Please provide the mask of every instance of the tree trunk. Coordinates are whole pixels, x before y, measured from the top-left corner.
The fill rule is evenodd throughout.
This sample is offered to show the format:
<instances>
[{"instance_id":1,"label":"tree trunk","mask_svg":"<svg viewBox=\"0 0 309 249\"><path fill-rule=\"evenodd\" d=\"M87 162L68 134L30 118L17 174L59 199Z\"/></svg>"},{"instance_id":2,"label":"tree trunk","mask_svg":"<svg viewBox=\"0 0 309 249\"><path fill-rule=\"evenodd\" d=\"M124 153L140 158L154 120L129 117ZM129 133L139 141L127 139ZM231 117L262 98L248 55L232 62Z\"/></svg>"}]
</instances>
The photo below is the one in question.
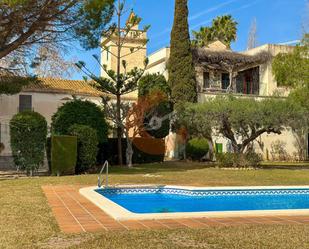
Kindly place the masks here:
<instances>
[{"instance_id":1,"label":"tree trunk","mask_svg":"<svg viewBox=\"0 0 309 249\"><path fill-rule=\"evenodd\" d=\"M215 159L215 151L214 153L215 147L212 137L208 138L208 140L210 145L209 148L209 159L210 161L214 161Z\"/></svg>"},{"instance_id":2,"label":"tree trunk","mask_svg":"<svg viewBox=\"0 0 309 249\"><path fill-rule=\"evenodd\" d=\"M118 35L117 54L117 85L118 93L116 97L117 97L117 137L118 157L118 163L121 167L123 165L122 150L122 129L120 124L121 120L121 112L120 108L121 102L120 90L120 86L118 86L120 81L120 77L121 49L121 9L121 4L120 0L118 0L118 12L117 29Z\"/></svg>"},{"instance_id":3,"label":"tree trunk","mask_svg":"<svg viewBox=\"0 0 309 249\"><path fill-rule=\"evenodd\" d=\"M233 70L229 71L229 86L227 88L227 92L232 92L233 88L233 71L231 71Z\"/></svg>"},{"instance_id":4,"label":"tree trunk","mask_svg":"<svg viewBox=\"0 0 309 249\"><path fill-rule=\"evenodd\" d=\"M132 141L128 138L127 137L127 141L126 156L126 163L129 168L132 167L132 162L133 154Z\"/></svg>"},{"instance_id":5,"label":"tree trunk","mask_svg":"<svg viewBox=\"0 0 309 249\"><path fill-rule=\"evenodd\" d=\"M187 142L186 140L183 146L183 159L186 160L187 160L187 156L186 149L187 145L186 147L187 143Z\"/></svg>"},{"instance_id":6,"label":"tree trunk","mask_svg":"<svg viewBox=\"0 0 309 249\"><path fill-rule=\"evenodd\" d=\"M293 132L293 136L294 135L296 141L295 144L297 146L298 160L302 161L306 160L306 150L304 149L306 146L306 129L302 129L303 128L299 129L295 129Z\"/></svg>"},{"instance_id":7,"label":"tree trunk","mask_svg":"<svg viewBox=\"0 0 309 249\"><path fill-rule=\"evenodd\" d=\"M120 121L121 123L121 115L120 104L121 98L120 100L120 95L117 95L117 140L118 158L118 163L121 167L123 165L122 150L122 129L119 123Z\"/></svg>"}]
</instances>

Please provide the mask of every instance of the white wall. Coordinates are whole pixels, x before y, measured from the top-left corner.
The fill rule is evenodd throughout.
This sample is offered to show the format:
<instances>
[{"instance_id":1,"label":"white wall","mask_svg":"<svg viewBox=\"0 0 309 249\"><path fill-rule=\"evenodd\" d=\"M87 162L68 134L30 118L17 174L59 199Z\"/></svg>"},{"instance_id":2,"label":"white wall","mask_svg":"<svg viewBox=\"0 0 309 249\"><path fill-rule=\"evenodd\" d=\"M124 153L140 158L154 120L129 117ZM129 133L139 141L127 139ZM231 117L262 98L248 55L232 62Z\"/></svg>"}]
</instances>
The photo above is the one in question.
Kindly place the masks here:
<instances>
[{"instance_id":1,"label":"white wall","mask_svg":"<svg viewBox=\"0 0 309 249\"><path fill-rule=\"evenodd\" d=\"M167 62L167 61L169 57L170 49L168 48L163 48L153 53L148 56L149 62L148 67L145 73L148 74L152 74L156 73L163 74L166 79L168 79Z\"/></svg>"},{"instance_id":2,"label":"white wall","mask_svg":"<svg viewBox=\"0 0 309 249\"><path fill-rule=\"evenodd\" d=\"M69 94L63 94L28 92L23 92L16 95L9 96L5 95L0 95L0 112L1 134L1 142L3 142L5 146L5 150L3 151L1 155L11 155L10 145L9 128L9 123L11 119L14 115L18 113L19 101L19 95L32 95L32 104L33 110L39 113L46 118L46 119L50 127L51 119L52 115L56 112L58 108L73 97ZM97 97L77 96L77 97L89 100L99 105L101 102L101 98Z\"/></svg>"}]
</instances>

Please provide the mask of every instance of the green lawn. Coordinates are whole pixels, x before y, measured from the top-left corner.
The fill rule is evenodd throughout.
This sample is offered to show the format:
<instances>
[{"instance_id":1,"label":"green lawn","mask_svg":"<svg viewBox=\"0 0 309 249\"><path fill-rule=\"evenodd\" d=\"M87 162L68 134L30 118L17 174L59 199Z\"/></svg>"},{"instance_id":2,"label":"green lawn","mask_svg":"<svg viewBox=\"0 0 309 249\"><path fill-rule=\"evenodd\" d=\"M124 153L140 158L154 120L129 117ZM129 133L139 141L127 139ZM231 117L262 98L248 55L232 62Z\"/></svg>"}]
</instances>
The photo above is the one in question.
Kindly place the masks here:
<instances>
[{"instance_id":1,"label":"green lawn","mask_svg":"<svg viewBox=\"0 0 309 249\"><path fill-rule=\"evenodd\" d=\"M61 233L53 216L41 189L41 185L52 184L81 184L96 185L97 175L83 175L85 176L53 177L44 177L40 178L0 181L0 248L89 248L109 248L113 249L128 248L136 249L157 248L209 248L213 249L236 248L242 249L255 248L276 249L281 248L294 249L309 248L309 225L257 225L230 227L214 227L203 229L164 230L120 232L103 232L90 234L66 235ZM276 169L243 171L236 171L208 168L201 164L168 163L159 165L145 165L129 169L115 167L111 169L110 184L122 184L144 183L190 185L201 186L270 185L300 185L309 184L309 170L280 170Z\"/></svg>"}]
</instances>

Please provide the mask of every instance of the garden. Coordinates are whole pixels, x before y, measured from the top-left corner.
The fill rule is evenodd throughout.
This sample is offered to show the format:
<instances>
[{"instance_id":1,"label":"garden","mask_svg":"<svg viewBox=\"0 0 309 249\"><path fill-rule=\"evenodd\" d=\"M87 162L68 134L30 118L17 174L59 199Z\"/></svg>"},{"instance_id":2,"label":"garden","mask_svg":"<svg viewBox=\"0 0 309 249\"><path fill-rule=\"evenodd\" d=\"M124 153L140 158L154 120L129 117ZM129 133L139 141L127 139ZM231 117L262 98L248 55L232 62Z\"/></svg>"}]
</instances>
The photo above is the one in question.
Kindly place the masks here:
<instances>
[{"instance_id":1,"label":"garden","mask_svg":"<svg viewBox=\"0 0 309 249\"><path fill-rule=\"evenodd\" d=\"M198 188L207 187L207 190L193 189L190 193L215 192L214 188L226 187L217 191L237 193L242 186L242 192L260 191L264 197L267 191L278 191L283 197L294 191L302 192L299 196L301 204L307 204L309 176L308 149L309 86L308 77L308 34L304 35L303 39L290 54L279 54L272 59L273 72L279 87L286 87L289 92L285 97L275 93L271 96L240 96L233 92L234 65L228 65L230 79L224 92L201 101L197 83L193 50L207 46L212 41L223 40L229 50L232 41L236 40L237 22L229 15L214 18L211 26L194 33L190 41L187 0L175 0L174 25L171 33L170 56L167 65L168 79L157 73L146 73L149 63L148 59L143 60L140 68L131 66L132 61L123 59L121 49L131 43L131 38L137 38L149 29L148 25L136 31L142 19L132 11L124 27L121 21L126 14L125 1L102 0L98 1L17 1L0 2L0 15L7 21L0 24L5 31L0 33L0 59L5 58L10 62L0 66L0 95L18 95L24 87L37 82L41 64L56 65L48 61L50 57L59 58L57 53L47 56L39 52L47 50L65 50L65 42L72 39L85 49L99 49L104 53L116 58L116 70L109 70L97 54L92 59L102 70L104 77L91 71L92 66L83 61L73 62L89 85L99 93L99 101L75 96L62 101L52 115L50 124L44 116L35 110L20 111L9 120L10 146L15 167L20 172L25 172L26 176L15 180L0 180L0 248L88 248L130 248L134 249L155 248L210 248L214 249L245 248L289 249L309 248L309 215L276 215L279 208L271 210L273 215L238 217L243 222L227 217L181 217L177 220L184 223L181 227L165 225L161 219L156 220L160 227L151 229L143 224L143 220L116 220L79 191L90 186L96 186L91 195L99 195L99 190L122 191L121 186L128 186L138 191L140 186L162 192L167 185L175 192L184 191L191 186ZM92 224L81 232L68 232L72 223L82 226L79 221L86 221L88 216L96 220L92 212L111 223L121 224L122 230L109 229L97 221L105 229L93 229ZM287 132L293 134L296 150L291 154L280 141L265 145L260 137L273 136L280 138ZM106 161L110 164L108 175L109 188L97 188L98 174ZM102 36L115 41L116 55L101 41ZM176 222L167 215L178 212L163 208L161 212L166 222ZM130 54L137 53L147 45L149 39L142 39L141 46L130 48ZM172 158L167 158L168 140L174 138L172 145ZM38 176L39 169L48 168L45 176ZM200 222L199 226L185 226L185 222ZM262 208L235 211L270 211ZM217 138L228 142L224 150ZM125 97L136 92L134 101ZM5 150L4 144L0 142L0 154ZM65 231L61 221L69 221ZM149 203L141 203L136 199L135 204L142 206ZM257 205L268 203L264 201L255 201ZM73 189L72 196L65 189ZM107 200L103 193L100 200ZM232 195L232 202L239 198ZM34 75L27 73L30 67ZM226 194L218 197L226 200ZM209 224L201 223L204 218ZM272 186L282 186L274 190Z\"/></svg>"},{"instance_id":2,"label":"garden","mask_svg":"<svg viewBox=\"0 0 309 249\"><path fill-rule=\"evenodd\" d=\"M1 202L0 209L1 217L6 217L0 220L0 239L2 248L118 248L210 248L256 248L257 243L271 249L282 248L306 248L309 243L307 234L308 226L304 224L268 224L221 226L217 226L200 229L175 229L152 230L116 231L75 234L65 234L61 232L42 191L41 186L52 185L56 186L67 185L93 185L97 180L97 175L78 175L80 176L44 177L28 179L21 179L17 181L0 181L0 197ZM231 186L262 185L301 185L308 184L309 174L308 170L278 169L267 169L251 171L231 171L205 167L199 163L186 164L179 163L141 165L129 169L122 167L112 167L110 174L110 184L170 184L204 186Z\"/></svg>"}]
</instances>

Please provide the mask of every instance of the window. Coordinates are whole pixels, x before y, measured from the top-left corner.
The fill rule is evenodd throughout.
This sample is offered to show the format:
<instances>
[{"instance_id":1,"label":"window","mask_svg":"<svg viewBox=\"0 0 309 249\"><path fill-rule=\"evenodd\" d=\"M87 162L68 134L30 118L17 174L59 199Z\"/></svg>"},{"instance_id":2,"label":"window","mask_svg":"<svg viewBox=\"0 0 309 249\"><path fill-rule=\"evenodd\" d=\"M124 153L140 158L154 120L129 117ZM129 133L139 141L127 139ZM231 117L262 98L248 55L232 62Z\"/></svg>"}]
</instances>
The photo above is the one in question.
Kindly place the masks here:
<instances>
[{"instance_id":1,"label":"window","mask_svg":"<svg viewBox=\"0 0 309 249\"><path fill-rule=\"evenodd\" d=\"M209 72L204 72L203 75L203 88L205 89L210 87L210 79Z\"/></svg>"},{"instance_id":2,"label":"window","mask_svg":"<svg viewBox=\"0 0 309 249\"><path fill-rule=\"evenodd\" d=\"M259 94L259 67L255 67L255 68L248 69L244 71L238 72L238 74L236 78L236 91L237 93L246 94Z\"/></svg>"},{"instance_id":3,"label":"window","mask_svg":"<svg viewBox=\"0 0 309 249\"><path fill-rule=\"evenodd\" d=\"M19 98L19 112L26 111L31 111L32 109L32 96L30 95L20 95Z\"/></svg>"},{"instance_id":4,"label":"window","mask_svg":"<svg viewBox=\"0 0 309 249\"><path fill-rule=\"evenodd\" d=\"M222 73L221 77L222 89L227 89L230 83L229 74L227 73Z\"/></svg>"}]
</instances>

